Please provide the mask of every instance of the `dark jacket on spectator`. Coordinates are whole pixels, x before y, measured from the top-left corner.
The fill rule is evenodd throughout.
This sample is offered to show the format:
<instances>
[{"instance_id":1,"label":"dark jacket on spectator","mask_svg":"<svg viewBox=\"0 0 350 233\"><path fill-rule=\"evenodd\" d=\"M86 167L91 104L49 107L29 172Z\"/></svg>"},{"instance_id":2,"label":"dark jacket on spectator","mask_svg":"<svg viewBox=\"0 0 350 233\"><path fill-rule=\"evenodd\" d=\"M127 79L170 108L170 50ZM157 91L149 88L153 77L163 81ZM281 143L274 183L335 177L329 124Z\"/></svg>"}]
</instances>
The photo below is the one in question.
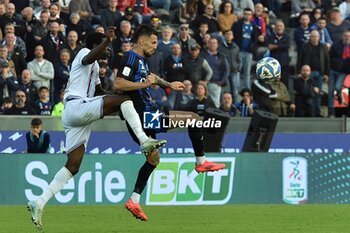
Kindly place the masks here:
<instances>
[{"instance_id":1,"label":"dark jacket on spectator","mask_svg":"<svg viewBox=\"0 0 350 233\"><path fill-rule=\"evenodd\" d=\"M45 37L41 40L40 39L39 44L43 46L45 54L44 53L44 58L48 60L52 63L55 64L59 59L59 51L66 46L66 40L65 38L61 32L59 32L58 36L59 42L57 46L53 41L51 37L50 30Z\"/></svg>"},{"instance_id":2,"label":"dark jacket on spectator","mask_svg":"<svg viewBox=\"0 0 350 233\"><path fill-rule=\"evenodd\" d=\"M213 72L212 79L211 77L210 82L214 82L221 86L223 86L227 85L230 69L229 71L229 67L228 60L224 54L218 51L218 53L214 55L208 54L210 53L206 50L201 52L200 56L201 56L206 59L210 66Z\"/></svg>"},{"instance_id":3,"label":"dark jacket on spectator","mask_svg":"<svg viewBox=\"0 0 350 233\"><path fill-rule=\"evenodd\" d=\"M234 42L241 48L243 40L243 33L242 33L244 21L243 19L238 20L233 26L232 30L234 35ZM254 53L256 52L257 40L258 34L258 30L254 24L252 24L253 28L252 32L251 33L251 41L249 47L249 52Z\"/></svg>"},{"instance_id":4,"label":"dark jacket on spectator","mask_svg":"<svg viewBox=\"0 0 350 233\"><path fill-rule=\"evenodd\" d=\"M231 44L227 44L227 42L224 42L220 44L219 49L227 58L229 63L230 71L231 73L236 72L240 72L241 66L242 65L240 56L239 52L239 48L237 44L233 42Z\"/></svg>"},{"instance_id":5,"label":"dark jacket on spectator","mask_svg":"<svg viewBox=\"0 0 350 233\"><path fill-rule=\"evenodd\" d=\"M268 36L268 42L266 43L276 45L279 47L270 51L270 56L278 60L281 66L288 66L289 64L289 55L288 51L290 47L290 40L289 35L285 33L282 35L277 35L274 33Z\"/></svg>"},{"instance_id":6,"label":"dark jacket on spectator","mask_svg":"<svg viewBox=\"0 0 350 233\"><path fill-rule=\"evenodd\" d=\"M302 66L306 64L311 66L311 70L314 71L314 68L310 65L312 64L312 60L317 59L319 59L320 69L316 71L319 71L321 75L325 75L329 76L330 72L330 60L328 50L324 44L319 43L317 47L310 44L312 43L307 43L302 50L300 65L301 66L297 69L300 70ZM314 56L313 52L312 52L314 48L319 49L319 57Z\"/></svg>"},{"instance_id":7,"label":"dark jacket on spectator","mask_svg":"<svg viewBox=\"0 0 350 233\"><path fill-rule=\"evenodd\" d=\"M350 59L344 59L342 58L344 49L344 44L342 40L339 41L334 43L331 48L329 54L331 62L331 69L339 72L349 74L350 72Z\"/></svg>"},{"instance_id":8,"label":"dark jacket on spectator","mask_svg":"<svg viewBox=\"0 0 350 233\"><path fill-rule=\"evenodd\" d=\"M174 57L171 55L165 59L164 66L164 71L165 79L169 82L178 81L183 82L186 76L185 70L183 64L183 58L180 56L178 60L176 61Z\"/></svg>"},{"instance_id":9,"label":"dark jacket on spectator","mask_svg":"<svg viewBox=\"0 0 350 233\"><path fill-rule=\"evenodd\" d=\"M315 95L313 89L316 85L315 81L311 79L305 80L301 78L298 78L294 80L294 90L296 91L295 96L295 103L296 107L295 116L298 117L313 117L314 115L313 99Z\"/></svg>"}]
</instances>

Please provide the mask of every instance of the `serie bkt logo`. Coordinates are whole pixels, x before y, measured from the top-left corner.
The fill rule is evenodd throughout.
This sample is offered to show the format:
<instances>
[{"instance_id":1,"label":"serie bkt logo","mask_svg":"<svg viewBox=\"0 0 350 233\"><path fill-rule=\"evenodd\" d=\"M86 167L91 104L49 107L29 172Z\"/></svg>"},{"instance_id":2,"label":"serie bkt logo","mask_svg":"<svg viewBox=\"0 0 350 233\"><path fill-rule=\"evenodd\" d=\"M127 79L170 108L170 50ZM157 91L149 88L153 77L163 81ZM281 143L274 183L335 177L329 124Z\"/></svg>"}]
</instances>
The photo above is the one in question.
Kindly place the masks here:
<instances>
[{"instance_id":1,"label":"serie bkt logo","mask_svg":"<svg viewBox=\"0 0 350 233\"><path fill-rule=\"evenodd\" d=\"M235 158L210 158L215 162L225 163L226 168L217 172L203 173L198 174L194 169L194 158L179 158L175 159L171 158L167 159L163 158L160 163L152 174L147 190L146 205L200 205L204 204L215 205L227 203L231 199L233 188Z\"/></svg>"}]
</instances>

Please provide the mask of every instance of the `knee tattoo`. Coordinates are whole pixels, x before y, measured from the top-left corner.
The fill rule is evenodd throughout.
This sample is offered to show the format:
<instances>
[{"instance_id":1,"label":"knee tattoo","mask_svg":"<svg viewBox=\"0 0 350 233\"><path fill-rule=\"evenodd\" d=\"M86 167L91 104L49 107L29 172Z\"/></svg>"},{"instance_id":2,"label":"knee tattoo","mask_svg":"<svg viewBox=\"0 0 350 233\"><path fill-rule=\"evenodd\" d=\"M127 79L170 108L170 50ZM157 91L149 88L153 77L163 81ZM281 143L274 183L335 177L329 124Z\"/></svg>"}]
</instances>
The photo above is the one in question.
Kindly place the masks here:
<instances>
[{"instance_id":1,"label":"knee tattoo","mask_svg":"<svg viewBox=\"0 0 350 233\"><path fill-rule=\"evenodd\" d=\"M160 160L160 156L159 151L158 149L155 149L146 155L146 159L151 165L156 166L159 164Z\"/></svg>"}]
</instances>

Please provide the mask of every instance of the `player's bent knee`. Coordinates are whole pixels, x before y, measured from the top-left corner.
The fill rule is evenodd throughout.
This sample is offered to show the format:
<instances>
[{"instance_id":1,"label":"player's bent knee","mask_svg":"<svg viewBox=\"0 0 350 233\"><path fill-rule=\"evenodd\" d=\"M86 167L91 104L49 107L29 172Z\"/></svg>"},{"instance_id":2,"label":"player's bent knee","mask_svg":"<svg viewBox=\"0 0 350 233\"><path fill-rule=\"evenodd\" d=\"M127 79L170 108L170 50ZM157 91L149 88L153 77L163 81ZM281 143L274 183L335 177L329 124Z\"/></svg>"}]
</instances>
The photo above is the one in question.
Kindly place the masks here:
<instances>
[{"instance_id":1,"label":"player's bent knee","mask_svg":"<svg viewBox=\"0 0 350 233\"><path fill-rule=\"evenodd\" d=\"M146 155L146 159L151 165L156 166L158 165L160 161L160 156L159 151L160 150L156 149L152 151Z\"/></svg>"}]
</instances>

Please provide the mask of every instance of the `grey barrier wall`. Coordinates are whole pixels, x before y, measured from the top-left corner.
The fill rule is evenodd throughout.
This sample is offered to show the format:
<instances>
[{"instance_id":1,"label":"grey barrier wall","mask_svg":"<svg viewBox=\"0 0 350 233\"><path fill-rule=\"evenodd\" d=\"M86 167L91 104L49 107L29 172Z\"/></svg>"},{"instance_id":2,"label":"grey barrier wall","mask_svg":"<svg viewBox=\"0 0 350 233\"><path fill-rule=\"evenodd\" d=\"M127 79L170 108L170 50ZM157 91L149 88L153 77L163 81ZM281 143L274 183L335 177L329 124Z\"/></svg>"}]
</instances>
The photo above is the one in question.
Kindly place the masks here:
<instances>
[{"instance_id":1,"label":"grey barrier wall","mask_svg":"<svg viewBox=\"0 0 350 233\"><path fill-rule=\"evenodd\" d=\"M299 132L302 133L344 133L350 132L350 127L348 123L350 118L280 118L276 128L276 132L287 133ZM40 117L43 121L45 130L50 131L64 131L60 117L42 116L0 116L0 131L13 130L28 130L30 127L30 122L33 117ZM126 123L116 116L108 116L101 120L94 123L93 131L108 131L123 132L127 131L125 124ZM246 132L249 125L250 118L231 118L226 132ZM181 131L185 129L177 129L177 131Z\"/></svg>"}]
</instances>

